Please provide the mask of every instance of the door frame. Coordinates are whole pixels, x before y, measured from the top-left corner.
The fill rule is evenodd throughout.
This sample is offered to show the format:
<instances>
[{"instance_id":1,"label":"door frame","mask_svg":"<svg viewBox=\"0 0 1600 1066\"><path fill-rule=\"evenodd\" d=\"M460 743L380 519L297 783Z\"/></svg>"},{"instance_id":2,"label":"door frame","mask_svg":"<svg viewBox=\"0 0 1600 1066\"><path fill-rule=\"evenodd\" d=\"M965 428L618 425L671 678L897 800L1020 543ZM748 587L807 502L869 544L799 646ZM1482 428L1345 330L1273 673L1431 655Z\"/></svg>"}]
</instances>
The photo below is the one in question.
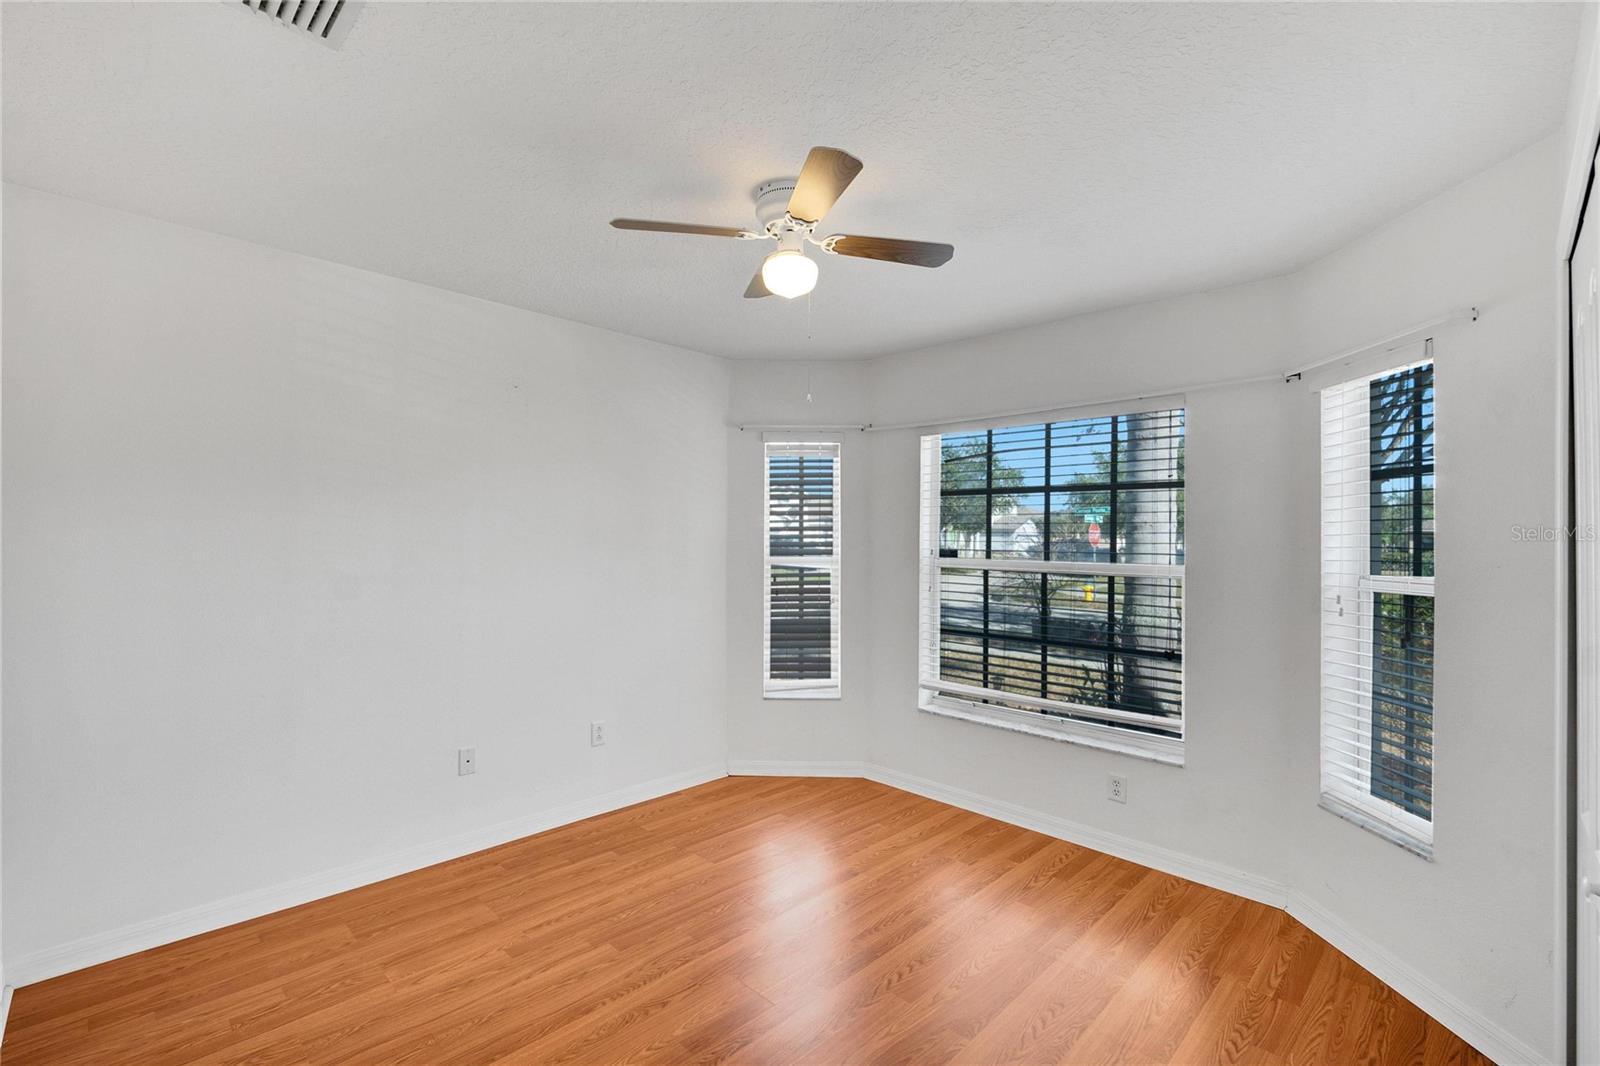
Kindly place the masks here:
<instances>
[{"instance_id":1,"label":"door frame","mask_svg":"<svg viewBox=\"0 0 1600 1066\"><path fill-rule=\"evenodd\" d=\"M1564 965L1557 968L1565 979L1565 995L1557 1000L1565 1017L1565 1060L1577 1062L1580 1013L1578 1007L1580 911L1584 903L1576 889L1580 873L1580 851L1587 843L1579 839L1578 799L1580 746L1578 742L1579 660L1578 589L1578 542L1575 533L1564 538L1565 551L1558 553L1558 566L1565 571L1564 647L1562 683L1566 719L1557 734L1562 774L1558 777L1565 839L1562 868L1558 883L1564 888L1564 899L1557 909L1565 928L1557 943L1566 946ZM1578 482L1576 460L1576 334L1572 311L1574 293L1573 260L1593 190L1595 164L1592 157L1571 238L1562 267L1565 359L1565 416L1559 431L1564 437L1566 488L1562 505L1561 527L1571 530L1578 514Z\"/></svg>"},{"instance_id":2,"label":"door frame","mask_svg":"<svg viewBox=\"0 0 1600 1066\"><path fill-rule=\"evenodd\" d=\"M1568 536L1565 551L1557 553L1557 644L1565 649L1557 672L1556 787L1557 829L1559 835L1556 912L1558 921L1557 954L1555 961L1557 1017L1556 1046L1564 1050L1566 1062L1576 1061L1578 1012L1576 942L1580 901L1574 889L1578 878L1577 771L1577 539ZM1589 91L1600 78L1600 69L1591 67L1579 86L1581 102L1574 123L1557 235L1559 327L1557 445L1563 466L1564 490L1558 494L1559 526L1570 527L1576 513L1574 346L1571 261L1581 234L1584 215L1594 195L1597 153L1600 149L1600 91ZM1580 38L1579 65L1583 66L1585 51L1596 52L1596 20L1590 14Z\"/></svg>"}]
</instances>

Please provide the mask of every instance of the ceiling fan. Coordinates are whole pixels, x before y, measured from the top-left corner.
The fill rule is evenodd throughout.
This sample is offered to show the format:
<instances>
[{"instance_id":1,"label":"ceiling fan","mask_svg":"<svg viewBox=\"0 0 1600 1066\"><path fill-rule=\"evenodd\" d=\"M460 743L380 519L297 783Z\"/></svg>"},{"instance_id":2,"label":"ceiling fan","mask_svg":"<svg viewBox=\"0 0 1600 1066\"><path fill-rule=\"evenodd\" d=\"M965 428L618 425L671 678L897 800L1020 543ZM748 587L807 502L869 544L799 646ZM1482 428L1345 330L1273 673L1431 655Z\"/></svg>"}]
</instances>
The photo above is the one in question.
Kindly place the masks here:
<instances>
[{"instance_id":1,"label":"ceiling fan","mask_svg":"<svg viewBox=\"0 0 1600 1066\"><path fill-rule=\"evenodd\" d=\"M743 240L776 240L779 248L766 257L744 294L747 299L776 295L791 299L813 291L818 275L818 265L804 253L808 243L827 253L935 268L951 260L954 248L948 244L840 234L816 238L815 228L863 167L859 160L839 149L817 146L810 151L798 178L769 180L757 186L754 193L758 230L622 218L610 222L617 229L725 237Z\"/></svg>"}]
</instances>

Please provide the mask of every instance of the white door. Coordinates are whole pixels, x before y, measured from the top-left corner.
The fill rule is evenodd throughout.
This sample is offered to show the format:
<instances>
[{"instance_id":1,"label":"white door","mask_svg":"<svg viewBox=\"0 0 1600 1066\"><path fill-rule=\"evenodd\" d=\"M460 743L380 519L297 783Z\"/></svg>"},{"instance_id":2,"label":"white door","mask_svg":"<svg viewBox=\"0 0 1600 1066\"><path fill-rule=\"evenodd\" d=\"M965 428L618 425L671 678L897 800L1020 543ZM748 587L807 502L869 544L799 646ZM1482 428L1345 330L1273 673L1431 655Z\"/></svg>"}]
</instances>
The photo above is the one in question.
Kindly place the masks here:
<instances>
[{"instance_id":1,"label":"white door","mask_svg":"<svg viewBox=\"0 0 1600 1066\"><path fill-rule=\"evenodd\" d=\"M1577 645L1577 891L1577 1051L1580 1064L1600 1064L1600 544L1595 540L1600 531L1600 210L1592 193L1571 263L1576 513L1573 517L1576 546Z\"/></svg>"}]
</instances>

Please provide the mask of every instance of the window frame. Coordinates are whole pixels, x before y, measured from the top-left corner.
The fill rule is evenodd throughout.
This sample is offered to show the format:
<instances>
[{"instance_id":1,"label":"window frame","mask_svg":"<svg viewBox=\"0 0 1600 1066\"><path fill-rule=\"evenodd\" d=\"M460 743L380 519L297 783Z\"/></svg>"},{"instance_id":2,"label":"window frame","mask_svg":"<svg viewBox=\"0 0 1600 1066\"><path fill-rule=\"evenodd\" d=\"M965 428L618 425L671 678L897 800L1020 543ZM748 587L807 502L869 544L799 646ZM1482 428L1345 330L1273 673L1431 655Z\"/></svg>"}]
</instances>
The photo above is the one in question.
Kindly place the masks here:
<instances>
[{"instance_id":1,"label":"window frame","mask_svg":"<svg viewBox=\"0 0 1600 1066\"><path fill-rule=\"evenodd\" d=\"M842 439L810 434L803 440L794 440L788 435L763 437L761 466L762 486L762 698L766 700L842 700L841 582L842 578ZM776 679L772 677L772 578L774 569L818 570L829 574L830 604L830 676L825 679ZM771 461L775 455L832 459L832 553L828 555L775 556L771 554L773 527Z\"/></svg>"},{"instance_id":2,"label":"window frame","mask_svg":"<svg viewBox=\"0 0 1600 1066\"><path fill-rule=\"evenodd\" d=\"M1095 576L1109 579L1149 577L1177 579L1179 591L1179 658L1186 647L1187 621L1185 563L1171 564L941 556L942 438L955 434L1182 410L1186 438L1188 413L1184 396L1156 397L1138 404L1071 409L1018 419L946 426L926 433L919 440L921 479L919 487L919 582L917 704L920 711L1076 744L1113 751L1171 765L1184 765L1187 713L1179 717L1176 735L1163 735L1117 727L1108 720L1121 719L1137 725L1143 717L1171 723L1170 717L1010 693L1002 695L1006 701L1045 710L1062 710L1109 721L1063 718L986 702L992 691L941 680L927 669L931 648L937 648L941 622L941 574L946 569ZM1179 707L1187 709L1187 671L1179 669Z\"/></svg>"},{"instance_id":3,"label":"window frame","mask_svg":"<svg viewBox=\"0 0 1600 1066\"><path fill-rule=\"evenodd\" d=\"M1320 478L1319 541L1321 608L1319 612L1319 807L1432 862L1436 807L1430 781L1435 755L1430 755L1429 818L1424 818L1373 791L1374 723L1374 678L1377 673L1376 640L1376 598L1379 594L1436 600L1435 574L1373 574L1371 517L1373 484L1369 422L1358 448L1348 427L1342 427L1344 464L1330 458L1326 392L1362 386L1370 404L1370 383L1388 376L1433 365L1434 461L1430 465L1437 505L1437 367L1431 338L1409 348L1388 352L1379 369L1365 367L1317 385ZM1339 521L1344 551L1351 543L1364 545L1359 573L1329 572L1330 477L1337 477ZM1351 652L1337 649L1340 642L1350 643L1349 624L1337 622L1347 608L1356 611L1354 708L1346 677L1337 672ZM1430 750L1436 752L1436 719L1430 706ZM1416 553L1420 559L1425 523L1418 521ZM1354 596L1353 604L1343 602L1346 595ZM1366 457L1358 466L1355 456Z\"/></svg>"}]
</instances>

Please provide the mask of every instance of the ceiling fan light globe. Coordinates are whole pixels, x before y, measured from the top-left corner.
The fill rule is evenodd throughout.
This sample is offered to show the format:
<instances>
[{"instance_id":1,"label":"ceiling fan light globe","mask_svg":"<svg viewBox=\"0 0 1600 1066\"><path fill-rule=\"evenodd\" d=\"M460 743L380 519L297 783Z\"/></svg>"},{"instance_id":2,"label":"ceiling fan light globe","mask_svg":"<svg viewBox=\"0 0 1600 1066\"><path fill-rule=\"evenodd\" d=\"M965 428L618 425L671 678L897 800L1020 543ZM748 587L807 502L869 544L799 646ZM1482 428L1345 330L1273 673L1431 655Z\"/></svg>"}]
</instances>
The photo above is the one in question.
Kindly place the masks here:
<instances>
[{"instance_id":1,"label":"ceiling fan light globe","mask_svg":"<svg viewBox=\"0 0 1600 1066\"><path fill-rule=\"evenodd\" d=\"M787 299L793 299L811 292L814 288L818 277L818 265L799 250L780 250L771 254L764 260L761 270L762 281L771 293Z\"/></svg>"}]
</instances>

